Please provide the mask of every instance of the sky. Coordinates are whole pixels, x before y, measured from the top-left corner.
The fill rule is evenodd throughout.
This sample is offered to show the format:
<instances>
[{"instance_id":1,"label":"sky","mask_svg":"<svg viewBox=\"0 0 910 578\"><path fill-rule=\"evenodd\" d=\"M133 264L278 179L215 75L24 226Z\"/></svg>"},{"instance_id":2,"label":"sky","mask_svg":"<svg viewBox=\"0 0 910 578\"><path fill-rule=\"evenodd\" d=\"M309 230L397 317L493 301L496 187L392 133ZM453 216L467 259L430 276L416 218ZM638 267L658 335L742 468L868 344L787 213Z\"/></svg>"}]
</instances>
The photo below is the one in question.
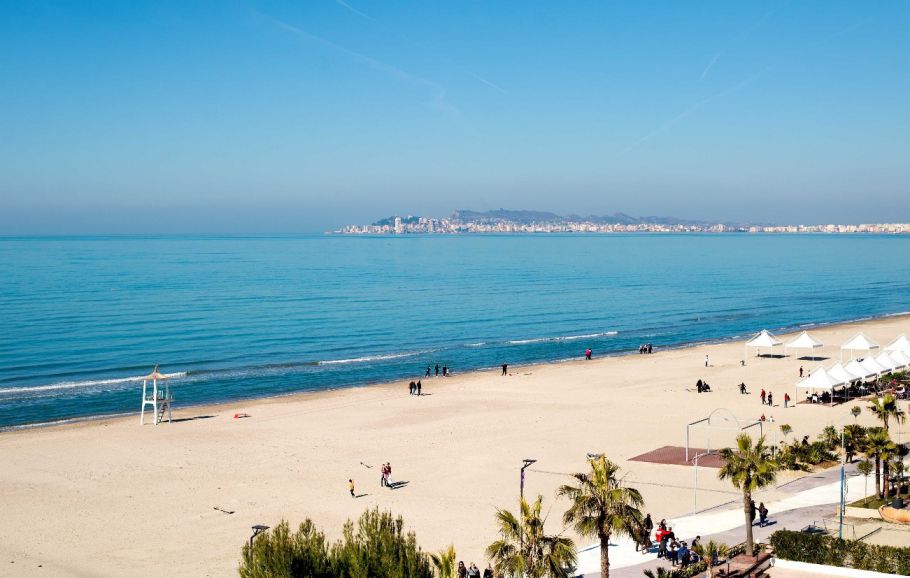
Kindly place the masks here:
<instances>
[{"instance_id":1,"label":"sky","mask_svg":"<svg viewBox=\"0 0 910 578\"><path fill-rule=\"evenodd\" d=\"M405 1L330 0L185 2L0 0L0 234L145 233L307 233L402 214L445 216L457 209L533 209L559 213L655 215L694 219L780 223L910 222L910 1L613 2Z\"/></svg>"}]
</instances>

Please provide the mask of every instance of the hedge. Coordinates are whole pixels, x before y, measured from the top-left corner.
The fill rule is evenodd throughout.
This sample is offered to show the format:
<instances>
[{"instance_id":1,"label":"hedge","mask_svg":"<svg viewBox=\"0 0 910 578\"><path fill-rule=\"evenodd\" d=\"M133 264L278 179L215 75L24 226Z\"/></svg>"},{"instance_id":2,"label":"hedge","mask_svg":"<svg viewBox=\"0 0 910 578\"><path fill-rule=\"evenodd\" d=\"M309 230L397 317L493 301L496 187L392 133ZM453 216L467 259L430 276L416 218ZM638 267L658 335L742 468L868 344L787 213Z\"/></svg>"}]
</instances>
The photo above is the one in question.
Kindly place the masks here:
<instances>
[{"instance_id":1,"label":"hedge","mask_svg":"<svg viewBox=\"0 0 910 578\"><path fill-rule=\"evenodd\" d=\"M843 567L910 576L910 547L897 547L869 544L861 541L837 539L831 536L780 530L771 535L770 540L776 556L783 559L809 563Z\"/></svg>"}]
</instances>

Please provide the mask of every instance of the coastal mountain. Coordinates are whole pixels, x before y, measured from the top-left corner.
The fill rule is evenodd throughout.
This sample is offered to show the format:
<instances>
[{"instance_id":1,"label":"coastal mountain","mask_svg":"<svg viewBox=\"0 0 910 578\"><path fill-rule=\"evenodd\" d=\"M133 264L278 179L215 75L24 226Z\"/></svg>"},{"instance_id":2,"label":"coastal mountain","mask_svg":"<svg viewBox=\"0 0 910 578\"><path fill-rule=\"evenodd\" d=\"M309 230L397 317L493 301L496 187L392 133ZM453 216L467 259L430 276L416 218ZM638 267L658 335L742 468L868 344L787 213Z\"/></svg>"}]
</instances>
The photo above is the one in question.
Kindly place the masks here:
<instances>
[{"instance_id":1,"label":"coastal mountain","mask_svg":"<svg viewBox=\"0 0 910 578\"><path fill-rule=\"evenodd\" d=\"M582 216L574 214L563 216L550 212L527 210L510 210L502 209L480 212L469 210L457 210L449 218L454 221L480 223L487 224L505 222L527 225L532 224L562 224L570 222L588 222L596 224L640 225L645 224L674 225L712 225L717 223L656 216L634 217L622 212L617 212L610 215L594 215Z\"/></svg>"}]
</instances>

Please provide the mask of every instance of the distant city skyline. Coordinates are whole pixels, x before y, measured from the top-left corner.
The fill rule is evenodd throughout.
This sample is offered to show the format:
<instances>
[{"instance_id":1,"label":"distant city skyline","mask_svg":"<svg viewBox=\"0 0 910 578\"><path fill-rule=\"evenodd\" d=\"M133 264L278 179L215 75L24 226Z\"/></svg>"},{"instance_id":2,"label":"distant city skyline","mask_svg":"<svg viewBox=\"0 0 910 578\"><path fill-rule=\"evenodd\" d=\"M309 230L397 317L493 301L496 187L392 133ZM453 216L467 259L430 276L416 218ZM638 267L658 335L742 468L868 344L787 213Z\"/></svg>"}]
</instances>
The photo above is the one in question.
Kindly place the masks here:
<instances>
[{"instance_id":1,"label":"distant city skyline","mask_svg":"<svg viewBox=\"0 0 910 578\"><path fill-rule=\"evenodd\" d=\"M106 233L315 233L392 214L446 215L456 208L530 207L559 214L669 215L694 220L793 224L910 222L910 35L910 3L897 0L865 4L849 2L550 3L386 3L346 0L194 4L179 2L80 3L25 2L0 5L0 235Z\"/></svg>"}]
</instances>

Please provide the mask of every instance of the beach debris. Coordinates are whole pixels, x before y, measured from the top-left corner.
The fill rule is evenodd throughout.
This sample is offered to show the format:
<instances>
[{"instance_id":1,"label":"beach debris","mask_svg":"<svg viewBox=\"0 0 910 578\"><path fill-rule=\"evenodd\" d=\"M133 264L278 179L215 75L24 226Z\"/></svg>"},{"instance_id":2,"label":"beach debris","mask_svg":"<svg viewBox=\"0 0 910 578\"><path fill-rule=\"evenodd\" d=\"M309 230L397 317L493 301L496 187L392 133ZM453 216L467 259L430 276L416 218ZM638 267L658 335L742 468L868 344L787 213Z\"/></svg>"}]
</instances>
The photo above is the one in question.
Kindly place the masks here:
<instances>
[{"instance_id":1,"label":"beach debris","mask_svg":"<svg viewBox=\"0 0 910 578\"><path fill-rule=\"evenodd\" d=\"M368 469L371 469L372 467L371 465L365 464L365 463L361 461L360 464L361 465Z\"/></svg>"},{"instance_id":2,"label":"beach debris","mask_svg":"<svg viewBox=\"0 0 910 578\"><path fill-rule=\"evenodd\" d=\"M251 417L251 415L247 413L235 413L233 416L234 419L238 419L247 418Z\"/></svg>"},{"instance_id":3,"label":"beach debris","mask_svg":"<svg viewBox=\"0 0 910 578\"><path fill-rule=\"evenodd\" d=\"M236 513L233 511L227 510L217 506L216 505L213 509L229 515Z\"/></svg>"}]
</instances>

